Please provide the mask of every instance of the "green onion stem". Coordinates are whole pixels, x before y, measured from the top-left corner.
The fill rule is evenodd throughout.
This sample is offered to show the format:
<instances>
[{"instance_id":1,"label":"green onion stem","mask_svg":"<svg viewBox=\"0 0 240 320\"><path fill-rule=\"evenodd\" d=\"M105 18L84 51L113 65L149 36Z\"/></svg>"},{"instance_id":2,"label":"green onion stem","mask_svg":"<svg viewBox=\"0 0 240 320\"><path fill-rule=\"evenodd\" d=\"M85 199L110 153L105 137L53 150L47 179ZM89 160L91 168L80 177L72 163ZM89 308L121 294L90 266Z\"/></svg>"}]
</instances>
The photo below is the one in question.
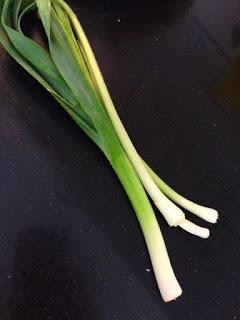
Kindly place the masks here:
<instances>
[{"instance_id":1,"label":"green onion stem","mask_svg":"<svg viewBox=\"0 0 240 320\"><path fill-rule=\"evenodd\" d=\"M185 198L174 190L163 181L144 161L146 168L153 179L158 186L166 196L185 209L201 218L206 221L212 223L216 223L218 218L218 212L214 209L207 207L199 205Z\"/></svg>"},{"instance_id":2,"label":"green onion stem","mask_svg":"<svg viewBox=\"0 0 240 320\"><path fill-rule=\"evenodd\" d=\"M178 226L185 218L184 212L168 199L160 190L154 182L145 167L142 161L130 139L116 111L103 78L92 50L82 27L75 14L69 6L62 0L56 1L65 9L69 16L76 34L81 44L82 49L85 53L86 62L97 89L103 102L105 108L111 121L117 135L124 149L137 173L146 190L158 209L160 210L170 226Z\"/></svg>"},{"instance_id":3,"label":"green onion stem","mask_svg":"<svg viewBox=\"0 0 240 320\"><path fill-rule=\"evenodd\" d=\"M126 191L130 201L136 213L137 217L142 229L152 263L158 286L164 301L168 302L175 299L182 294L182 290L174 274L167 252L162 234L148 198L140 181L131 163L124 152L123 156L119 158L113 163L113 167Z\"/></svg>"},{"instance_id":4,"label":"green onion stem","mask_svg":"<svg viewBox=\"0 0 240 320\"><path fill-rule=\"evenodd\" d=\"M63 5L70 17L82 49L85 53L84 55L89 69L94 80L97 89L104 103L106 109L115 129L120 141L125 149L144 186L159 209L162 211L162 207L158 205L159 198L162 201L161 197L153 184L150 180L142 165L140 162L140 158L125 129L118 115L100 70L93 52L82 27L74 12L68 7L66 3L61 0L57 0ZM211 223L216 223L218 216L218 212L214 209L199 205L183 197L170 187L161 179L153 171L149 166L144 163L145 167L152 179L162 192L169 198L190 212Z\"/></svg>"}]
</instances>

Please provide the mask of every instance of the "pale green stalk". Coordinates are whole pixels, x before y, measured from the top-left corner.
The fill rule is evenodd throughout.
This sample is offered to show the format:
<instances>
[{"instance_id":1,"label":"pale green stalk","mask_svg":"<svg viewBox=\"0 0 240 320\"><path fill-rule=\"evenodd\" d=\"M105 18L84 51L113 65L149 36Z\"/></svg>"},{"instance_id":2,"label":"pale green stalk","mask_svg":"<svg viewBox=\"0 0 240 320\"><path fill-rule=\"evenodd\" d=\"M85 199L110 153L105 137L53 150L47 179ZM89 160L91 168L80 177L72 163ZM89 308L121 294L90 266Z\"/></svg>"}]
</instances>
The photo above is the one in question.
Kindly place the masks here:
<instances>
[{"instance_id":1,"label":"pale green stalk","mask_svg":"<svg viewBox=\"0 0 240 320\"><path fill-rule=\"evenodd\" d=\"M124 153L123 156L119 158L113 163L113 167L126 191L129 198L134 208L144 236L152 263L157 283L163 299L166 302L176 299L183 292L175 276L168 256L163 237L154 213L141 183L132 165L127 156Z\"/></svg>"},{"instance_id":2,"label":"pale green stalk","mask_svg":"<svg viewBox=\"0 0 240 320\"><path fill-rule=\"evenodd\" d=\"M168 207L164 208L160 205L159 200L162 202L162 197L156 188L156 184L162 192L169 198L184 208L205 220L212 223L216 223L218 216L217 210L199 205L185 198L176 192L157 176L146 164L142 164L142 160L138 154L127 133L117 113L110 95L102 75L91 47L80 23L73 11L62 0L58 0L60 3L68 13L76 33L87 64L90 72L95 82L96 89L97 89L115 129L120 141L129 157L139 176L145 188L146 189L156 205L164 215L167 215L166 219L171 224L172 220L168 216ZM183 219L178 221L179 225L183 220ZM153 181L153 183L149 178L149 174Z\"/></svg>"},{"instance_id":3,"label":"pale green stalk","mask_svg":"<svg viewBox=\"0 0 240 320\"><path fill-rule=\"evenodd\" d=\"M83 29L78 20L75 14L65 2L61 0L56 0L64 9L68 14L76 34L81 44L81 48L84 52L85 59L94 82L110 119L118 137L124 149L136 171L144 187L159 210L160 210L170 226L176 226L184 220L185 216L181 209L171 202L160 190L154 182L145 167L142 161L130 139L116 111L99 68L92 50Z\"/></svg>"}]
</instances>

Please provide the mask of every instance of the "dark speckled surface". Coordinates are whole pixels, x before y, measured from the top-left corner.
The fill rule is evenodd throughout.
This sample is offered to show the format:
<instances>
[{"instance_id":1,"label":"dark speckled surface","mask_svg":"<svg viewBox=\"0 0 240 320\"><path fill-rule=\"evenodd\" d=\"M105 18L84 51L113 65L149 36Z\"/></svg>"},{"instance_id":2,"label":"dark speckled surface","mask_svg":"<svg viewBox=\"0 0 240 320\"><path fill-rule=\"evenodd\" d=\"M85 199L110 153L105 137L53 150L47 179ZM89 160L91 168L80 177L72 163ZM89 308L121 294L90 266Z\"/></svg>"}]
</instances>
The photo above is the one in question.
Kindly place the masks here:
<instances>
[{"instance_id":1,"label":"dark speckled surface","mask_svg":"<svg viewBox=\"0 0 240 320\"><path fill-rule=\"evenodd\" d=\"M140 230L131 207L118 181L104 157L52 99L0 49L0 267L0 320L114 320L204 320L223 320L240 319L240 179L240 125L238 112L229 108L216 97L214 89L240 51L236 46L238 39L234 33L234 50L232 46L232 32L239 20L240 6L238 0L151 1L140 4L135 1L122 1L114 5L111 1L104 1L104 7L97 0L89 2L69 1L79 15L94 48L118 110L136 146L144 157L160 175L180 192L196 201L219 209L221 216L219 224L211 227L212 233L210 240L199 240L182 231L170 229L159 214L159 220L175 270L185 292L178 301L168 304L162 302L156 286L150 262Z\"/></svg>"}]
</instances>

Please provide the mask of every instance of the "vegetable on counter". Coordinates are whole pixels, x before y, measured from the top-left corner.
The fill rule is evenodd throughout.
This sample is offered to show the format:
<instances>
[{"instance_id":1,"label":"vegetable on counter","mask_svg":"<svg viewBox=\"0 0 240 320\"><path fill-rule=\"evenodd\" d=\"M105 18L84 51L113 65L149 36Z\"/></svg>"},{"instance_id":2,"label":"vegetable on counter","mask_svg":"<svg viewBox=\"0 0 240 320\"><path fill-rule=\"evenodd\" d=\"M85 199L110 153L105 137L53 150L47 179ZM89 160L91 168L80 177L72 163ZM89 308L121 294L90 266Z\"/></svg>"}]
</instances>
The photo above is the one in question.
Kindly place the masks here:
<instances>
[{"instance_id":1,"label":"vegetable on counter","mask_svg":"<svg viewBox=\"0 0 240 320\"><path fill-rule=\"evenodd\" d=\"M186 231L206 239L209 235L209 230L196 225L185 218L185 214L177 205L211 223L215 223L219 217L216 210L198 205L178 194L163 181L158 176L144 161L136 150L123 125L118 115L103 78L90 45L82 27L77 17L64 0L0 0L0 12L1 16L0 29L0 42L8 53L31 75L52 95L78 125L103 152L122 184L135 211L147 245L158 285L164 301L172 301L182 294L182 290L173 271L160 228L149 200L149 197L162 214L170 226L182 228ZM45 31L48 43L47 50L22 32L22 19L27 18L28 12L37 10Z\"/></svg>"}]
</instances>

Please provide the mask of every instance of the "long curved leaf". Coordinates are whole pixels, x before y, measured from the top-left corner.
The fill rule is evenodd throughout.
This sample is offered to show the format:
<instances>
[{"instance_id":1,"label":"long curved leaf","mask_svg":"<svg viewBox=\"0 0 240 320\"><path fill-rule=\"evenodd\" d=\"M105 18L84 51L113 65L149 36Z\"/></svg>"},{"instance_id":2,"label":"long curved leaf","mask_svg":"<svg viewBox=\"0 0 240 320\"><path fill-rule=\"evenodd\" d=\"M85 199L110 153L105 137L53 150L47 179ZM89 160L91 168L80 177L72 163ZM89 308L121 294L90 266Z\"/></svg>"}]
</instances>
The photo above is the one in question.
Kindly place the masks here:
<instances>
[{"instance_id":1,"label":"long curved leaf","mask_svg":"<svg viewBox=\"0 0 240 320\"><path fill-rule=\"evenodd\" d=\"M67 41L66 36L62 29L61 25L55 12L51 9L51 37L49 44L51 56L60 73L71 89L76 98L84 110L91 119L99 135L100 139L105 151L107 152L108 158L111 162L118 153L120 148L120 144L115 132L103 106L99 100L94 90L92 89L78 63L68 46L65 45Z\"/></svg>"},{"instance_id":2,"label":"long curved leaf","mask_svg":"<svg viewBox=\"0 0 240 320\"><path fill-rule=\"evenodd\" d=\"M68 102L88 125L94 129L93 123L82 109L70 90L68 86L55 66L48 52L35 42L21 33L15 30L11 26L11 9L10 5L11 1L7 0L4 7L2 9L1 29L2 33L2 43L10 49L10 54L32 75L50 92L55 92Z\"/></svg>"},{"instance_id":3,"label":"long curved leaf","mask_svg":"<svg viewBox=\"0 0 240 320\"><path fill-rule=\"evenodd\" d=\"M41 20L45 29L46 33L49 39L50 37L50 20L51 0L36 0L36 2Z\"/></svg>"}]
</instances>

